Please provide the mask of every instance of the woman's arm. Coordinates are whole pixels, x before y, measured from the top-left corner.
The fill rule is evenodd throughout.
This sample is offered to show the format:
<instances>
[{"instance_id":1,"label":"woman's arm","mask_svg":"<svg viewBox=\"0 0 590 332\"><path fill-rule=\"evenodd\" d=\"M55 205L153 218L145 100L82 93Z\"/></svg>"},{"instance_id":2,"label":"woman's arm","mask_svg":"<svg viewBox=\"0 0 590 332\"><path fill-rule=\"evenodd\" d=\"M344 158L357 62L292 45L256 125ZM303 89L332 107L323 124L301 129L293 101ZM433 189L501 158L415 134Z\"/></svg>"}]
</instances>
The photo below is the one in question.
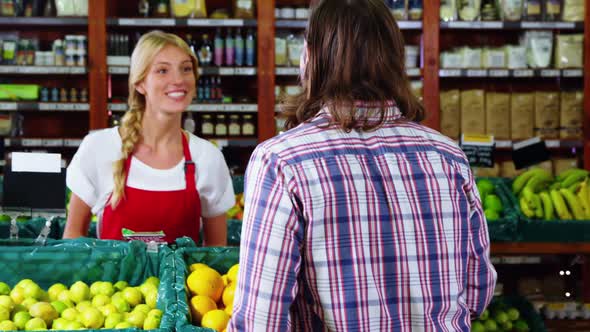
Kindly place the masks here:
<instances>
[{"instance_id":1,"label":"woman's arm","mask_svg":"<svg viewBox=\"0 0 590 332\"><path fill-rule=\"evenodd\" d=\"M79 198L76 194L72 193L70 200L69 210L67 218L67 222L65 228L63 236L64 239L72 238L76 238L88 235L89 226L92 214L91 209L83 200Z\"/></svg>"},{"instance_id":2,"label":"woman's arm","mask_svg":"<svg viewBox=\"0 0 590 332\"><path fill-rule=\"evenodd\" d=\"M203 226L203 235L204 233L203 244L205 246L227 246L227 228L226 215L222 214L214 217L206 218L202 218Z\"/></svg>"}]
</instances>

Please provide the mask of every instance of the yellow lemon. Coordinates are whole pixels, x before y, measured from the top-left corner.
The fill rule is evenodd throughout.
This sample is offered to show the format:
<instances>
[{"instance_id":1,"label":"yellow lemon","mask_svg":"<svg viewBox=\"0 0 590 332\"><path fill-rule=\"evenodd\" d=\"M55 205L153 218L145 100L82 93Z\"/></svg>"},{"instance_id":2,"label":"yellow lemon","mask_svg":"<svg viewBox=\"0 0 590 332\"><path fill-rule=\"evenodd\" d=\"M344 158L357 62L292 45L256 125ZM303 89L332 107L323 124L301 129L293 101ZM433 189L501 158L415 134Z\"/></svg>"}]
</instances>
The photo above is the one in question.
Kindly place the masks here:
<instances>
[{"instance_id":1,"label":"yellow lemon","mask_svg":"<svg viewBox=\"0 0 590 332\"><path fill-rule=\"evenodd\" d=\"M191 312L193 324L200 325L202 317L208 312L217 309L217 305L213 300L206 296L202 296L198 295L191 298L190 303Z\"/></svg>"},{"instance_id":2,"label":"yellow lemon","mask_svg":"<svg viewBox=\"0 0 590 332\"><path fill-rule=\"evenodd\" d=\"M223 292L222 297L223 302L226 307L232 307L233 305L235 291L236 287L236 283L232 283L227 287L225 288Z\"/></svg>"},{"instance_id":3,"label":"yellow lemon","mask_svg":"<svg viewBox=\"0 0 590 332\"><path fill-rule=\"evenodd\" d=\"M220 300L223 290L224 286L223 281L220 274L216 271L210 268L201 268L191 273L187 279L187 285L192 295L202 295L210 297L213 301L217 302Z\"/></svg>"},{"instance_id":4,"label":"yellow lemon","mask_svg":"<svg viewBox=\"0 0 590 332\"><path fill-rule=\"evenodd\" d=\"M233 314L233 306L228 306L223 310L231 317Z\"/></svg>"},{"instance_id":5,"label":"yellow lemon","mask_svg":"<svg viewBox=\"0 0 590 332\"><path fill-rule=\"evenodd\" d=\"M218 309L210 311L204 315L201 322L201 326L213 329L218 332L222 332L226 328L230 318L228 314L224 311Z\"/></svg>"},{"instance_id":6,"label":"yellow lemon","mask_svg":"<svg viewBox=\"0 0 590 332\"><path fill-rule=\"evenodd\" d=\"M239 268L239 264L236 264L232 266L227 273L228 278L230 282L236 282L237 280L238 272Z\"/></svg>"},{"instance_id":7,"label":"yellow lemon","mask_svg":"<svg viewBox=\"0 0 590 332\"><path fill-rule=\"evenodd\" d=\"M203 268L209 268L206 264L202 263L194 263L189 266L189 271L192 272L198 269Z\"/></svg>"},{"instance_id":8,"label":"yellow lemon","mask_svg":"<svg viewBox=\"0 0 590 332\"><path fill-rule=\"evenodd\" d=\"M229 280L227 276L227 274L225 274L221 276L222 280L224 284L224 286L227 286L229 284Z\"/></svg>"}]
</instances>

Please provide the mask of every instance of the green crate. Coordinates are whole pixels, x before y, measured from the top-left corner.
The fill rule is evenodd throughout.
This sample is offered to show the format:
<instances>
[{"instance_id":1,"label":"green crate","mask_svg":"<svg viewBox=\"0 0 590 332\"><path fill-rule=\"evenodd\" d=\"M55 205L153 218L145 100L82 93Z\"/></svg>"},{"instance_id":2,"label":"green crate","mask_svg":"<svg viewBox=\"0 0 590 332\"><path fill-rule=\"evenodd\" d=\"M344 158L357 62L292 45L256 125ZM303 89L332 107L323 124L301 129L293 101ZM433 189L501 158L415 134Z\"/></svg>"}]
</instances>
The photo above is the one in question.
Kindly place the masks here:
<instances>
[{"instance_id":1,"label":"green crate","mask_svg":"<svg viewBox=\"0 0 590 332\"><path fill-rule=\"evenodd\" d=\"M506 183L509 191L511 203L518 216L519 222L518 228L519 240L525 242L564 242L569 243L590 242L590 221L582 220L554 220L532 219L527 217L521 212L517 198L512 192L512 179L507 179Z\"/></svg>"},{"instance_id":2,"label":"green crate","mask_svg":"<svg viewBox=\"0 0 590 332\"><path fill-rule=\"evenodd\" d=\"M532 304L525 298L520 296L499 296L494 298L489 308L491 314L496 308L513 307L519 310L521 315L520 317L526 321L529 326L530 332L547 332L543 319L540 315L534 308Z\"/></svg>"},{"instance_id":3,"label":"green crate","mask_svg":"<svg viewBox=\"0 0 590 332\"><path fill-rule=\"evenodd\" d=\"M180 248L175 251L175 260L176 276L175 287L178 292L178 306L176 327L176 331L181 332L211 332L211 329L195 326L191 324L189 304L190 299L185 280L188 276L188 266L194 263L205 263L222 274L225 274L233 265L238 263L239 259L239 247L208 247L202 248L189 246Z\"/></svg>"},{"instance_id":4,"label":"green crate","mask_svg":"<svg viewBox=\"0 0 590 332\"><path fill-rule=\"evenodd\" d=\"M235 194L243 193L244 191L244 176L233 176L232 179L233 186Z\"/></svg>"},{"instance_id":5,"label":"green crate","mask_svg":"<svg viewBox=\"0 0 590 332\"><path fill-rule=\"evenodd\" d=\"M488 230L490 241L497 242L509 242L518 240L518 216L510 199L510 191L507 186L505 179L501 178L487 177L481 177L477 179L486 179L490 181L494 184L496 189L495 192L502 202L503 208L503 215L497 220L487 222Z\"/></svg>"},{"instance_id":6,"label":"green crate","mask_svg":"<svg viewBox=\"0 0 590 332\"><path fill-rule=\"evenodd\" d=\"M33 239L37 238L41 231L45 225L47 219L40 217L36 217L28 220L27 221L17 222L19 238L29 238ZM51 220L52 222L49 233L48 238L57 239L61 238L61 234L63 233L60 218L56 218ZM11 221L2 221L0 224L0 239L8 239L10 236L10 229Z\"/></svg>"},{"instance_id":7,"label":"green crate","mask_svg":"<svg viewBox=\"0 0 590 332\"><path fill-rule=\"evenodd\" d=\"M147 252L146 244L138 241L127 242L117 241L106 241L84 238L73 240L49 240L46 246L30 246L32 242L28 240L20 240L19 246L0 247L0 280L6 282L12 287L21 279L30 278L45 290L54 283L61 282L68 286L79 280L90 284L96 281L108 281L115 282L119 280L127 281L131 285L140 285L148 276L156 276L160 278L157 306L163 313L160 328L152 331L161 332L172 332L176 324L177 296L174 286L174 252L166 246L158 246L158 252ZM125 329L129 332L137 329Z\"/></svg>"}]
</instances>

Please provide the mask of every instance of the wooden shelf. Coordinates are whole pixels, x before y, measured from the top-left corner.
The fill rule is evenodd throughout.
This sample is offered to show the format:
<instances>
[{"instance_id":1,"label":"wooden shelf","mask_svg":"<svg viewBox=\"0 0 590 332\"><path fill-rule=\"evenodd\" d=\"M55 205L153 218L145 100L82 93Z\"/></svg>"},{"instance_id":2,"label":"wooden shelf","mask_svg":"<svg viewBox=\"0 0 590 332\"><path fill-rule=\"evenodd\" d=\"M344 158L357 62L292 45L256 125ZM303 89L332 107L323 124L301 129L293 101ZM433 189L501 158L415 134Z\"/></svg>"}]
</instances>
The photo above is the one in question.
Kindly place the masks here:
<instances>
[{"instance_id":1,"label":"wooden shelf","mask_svg":"<svg viewBox=\"0 0 590 332\"><path fill-rule=\"evenodd\" d=\"M110 18L106 21L108 26L119 26L142 27L256 27L258 22L254 19L188 19L174 18Z\"/></svg>"},{"instance_id":2,"label":"wooden shelf","mask_svg":"<svg viewBox=\"0 0 590 332\"><path fill-rule=\"evenodd\" d=\"M82 139L62 138L46 139L48 138L4 138L4 147L14 147L18 148L31 147L45 147L68 148L78 148L82 141Z\"/></svg>"},{"instance_id":3,"label":"wooden shelf","mask_svg":"<svg viewBox=\"0 0 590 332\"><path fill-rule=\"evenodd\" d=\"M0 74L8 74L47 75L55 74L72 75L81 75L87 73L86 67L70 66L27 66L5 65L0 65Z\"/></svg>"},{"instance_id":4,"label":"wooden shelf","mask_svg":"<svg viewBox=\"0 0 590 332\"><path fill-rule=\"evenodd\" d=\"M87 103L62 103L40 102L0 102L0 110L3 111L81 111L88 112L90 109L90 105Z\"/></svg>"},{"instance_id":5,"label":"wooden shelf","mask_svg":"<svg viewBox=\"0 0 590 332\"><path fill-rule=\"evenodd\" d=\"M20 25L27 26L86 26L88 23L88 19L85 17L0 17L0 25L16 26Z\"/></svg>"},{"instance_id":6,"label":"wooden shelf","mask_svg":"<svg viewBox=\"0 0 590 332\"><path fill-rule=\"evenodd\" d=\"M257 73L257 67L199 67L198 69L199 75L203 75L208 76L208 75L229 76L255 76ZM108 74L119 75L127 75L129 72L129 66L108 66Z\"/></svg>"},{"instance_id":7,"label":"wooden shelf","mask_svg":"<svg viewBox=\"0 0 590 332\"><path fill-rule=\"evenodd\" d=\"M491 254L570 254L590 254L590 243L548 243L526 242L494 242L491 246Z\"/></svg>"},{"instance_id":8,"label":"wooden shelf","mask_svg":"<svg viewBox=\"0 0 590 332\"><path fill-rule=\"evenodd\" d=\"M278 76L299 76L300 72L300 71L299 67L276 67L275 70L275 75ZM423 74L420 68L408 68L407 67L406 72L409 77L419 77Z\"/></svg>"},{"instance_id":9,"label":"wooden shelf","mask_svg":"<svg viewBox=\"0 0 590 332\"><path fill-rule=\"evenodd\" d=\"M257 112L258 108L258 104L204 104L192 104L188 106L187 111L192 112L217 112L240 113L253 113ZM113 111L127 111L127 104L123 103L108 103L108 110Z\"/></svg>"},{"instance_id":10,"label":"wooden shelf","mask_svg":"<svg viewBox=\"0 0 590 332\"><path fill-rule=\"evenodd\" d=\"M439 77L444 78L455 78L459 77L478 78L533 78L531 77L551 78L564 77L562 78L577 77L584 77L583 69L505 69L439 69Z\"/></svg>"},{"instance_id":11,"label":"wooden shelf","mask_svg":"<svg viewBox=\"0 0 590 332\"><path fill-rule=\"evenodd\" d=\"M584 27L582 22L542 22L530 21L514 22L492 21L475 21L471 22L467 21L456 21L452 22L440 22L440 29L452 29L495 30L508 30L531 29L548 29L571 30L576 30L583 31Z\"/></svg>"},{"instance_id":12,"label":"wooden shelf","mask_svg":"<svg viewBox=\"0 0 590 332\"><path fill-rule=\"evenodd\" d=\"M275 28L294 29L305 29L307 26L307 20L293 20L277 19L275 22ZM401 30L418 30L422 29L423 25L422 21L397 21L398 25Z\"/></svg>"},{"instance_id":13,"label":"wooden shelf","mask_svg":"<svg viewBox=\"0 0 590 332\"><path fill-rule=\"evenodd\" d=\"M547 148L555 149L566 148L583 148L583 140L565 139L561 140L557 139L546 139L545 142ZM511 150L514 143L519 141L503 140L495 140L496 149L506 149Z\"/></svg>"}]
</instances>

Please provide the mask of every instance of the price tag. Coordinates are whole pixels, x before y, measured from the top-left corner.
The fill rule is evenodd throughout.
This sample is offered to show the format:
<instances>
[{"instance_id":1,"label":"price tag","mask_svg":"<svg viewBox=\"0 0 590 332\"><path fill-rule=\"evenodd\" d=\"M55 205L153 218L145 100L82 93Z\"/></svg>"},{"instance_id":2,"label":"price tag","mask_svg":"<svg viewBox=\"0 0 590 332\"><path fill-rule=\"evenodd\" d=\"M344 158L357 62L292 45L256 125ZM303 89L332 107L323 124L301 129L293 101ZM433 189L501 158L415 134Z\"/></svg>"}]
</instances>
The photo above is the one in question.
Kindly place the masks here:
<instances>
[{"instance_id":1,"label":"price tag","mask_svg":"<svg viewBox=\"0 0 590 332\"><path fill-rule=\"evenodd\" d=\"M0 110L6 111L10 111L17 110L17 103L9 103L4 102L0 103Z\"/></svg>"},{"instance_id":2,"label":"price tag","mask_svg":"<svg viewBox=\"0 0 590 332\"><path fill-rule=\"evenodd\" d=\"M126 111L127 109L127 104L121 103L111 103L108 105L108 109L112 111Z\"/></svg>"},{"instance_id":3,"label":"price tag","mask_svg":"<svg viewBox=\"0 0 590 332\"><path fill-rule=\"evenodd\" d=\"M530 22L525 21L521 22L521 27L524 29L533 29L546 28L550 29L553 27L550 27L548 23L544 22Z\"/></svg>"},{"instance_id":4,"label":"price tag","mask_svg":"<svg viewBox=\"0 0 590 332\"><path fill-rule=\"evenodd\" d=\"M79 147L82 142L82 140L80 139L65 139L63 145L66 147Z\"/></svg>"},{"instance_id":5,"label":"price tag","mask_svg":"<svg viewBox=\"0 0 590 332\"><path fill-rule=\"evenodd\" d=\"M582 77L583 75L583 73L581 69L566 69L568 70L563 70L563 71L562 75L565 77Z\"/></svg>"},{"instance_id":6,"label":"price tag","mask_svg":"<svg viewBox=\"0 0 590 332\"><path fill-rule=\"evenodd\" d=\"M439 71L439 76L442 77L460 77L461 75L461 70L459 69L443 69Z\"/></svg>"},{"instance_id":7,"label":"price tag","mask_svg":"<svg viewBox=\"0 0 590 332\"><path fill-rule=\"evenodd\" d=\"M490 168L494 166L494 137L490 135L467 135L463 134L461 137L461 147L466 155L471 166L486 167Z\"/></svg>"},{"instance_id":8,"label":"price tag","mask_svg":"<svg viewBox=\"0 0 590 332\"><path fill-rule=\"evenodd\" d=\"M421 75L420 69L418 68L411 68L407 69L407 75L411 77L416 77Z\"/></svg>"},{"instance_id":9,"label":"price tag","mask_svg":"<svg viewBox=\"0 0 590 332\"><path fill-rule=\"evenodd\" d=\"M574 29L575 27L575 23L573 22L555 22L554 24L556 29Z\"/></svg>"},{"instance_id":10,"label":"price tag","mask_svg":"<svg viewBox=\"0 0 590 332\"><path fill-rule=\"evenodd\" d=\"M64 144L63 140L59 139L46 139L42 141L42 146L49 147L60 147L64 145Z\"/></svg>"},{"instance_id":11,"label":"price tag","mask_svg":"<svg viewBox=\"0 0 590 332\"><path fill-rule=\"evenodd\" d=\"M235 75L245 75L243 76L255 75L256 73L256 68L250 67L240 68L242 67L238 67L234 69Z\"/></svg>"},{"instance_id":12,"label":"price tag","mask_svg":"<svg viewBox=\"0 0 590 332\"><path fill-rule=\"evenodd\" d=\"M119 25L124 26L175 26L175 19L140 19L124 18L120 18L118 21Z\"/></svg>"},{"instance_id":13,"label":"price tag","mask_svg":"<svg viewBox=\"0 0 590 332\"><path fill-rule=\"evenodd\" d=\"M89 108L89 104L85 103L75 103L74 105L73 103L74 110L79 111L88 111L90 107Z\"/></svg>"},{"instance_id":14,"label":"price tag","mask_svg":"<svg viewBox=\"0 0 590 332\"><path fill-rule=\"evenodd\" d=\"M42 146L42 140L40 139L22 139L21 144L24 147L35 147Z\"/></svg>"},{"instance_id":15,"label":"price tag","mask_svg":"<svg viewBox=\"0 0 590 332\"><path fill-rule=\"evenodd\" d=\"M518 70L514 70L513 72L513 76L516 77L533 77L534 72L532 71L534 70L526 69L522 69Z\"/></svg>"},{"instance_id":16,"label":"price tag","mask_svg":"<svg viewBox=\"0 0 590 332\"><path fill-rule=\"evenodd\" d=\"M489 70L489 76L492 77L507 77L509 76L509 72L508 70L496 69L492 69L494 70Z\"/></svg>"},{"instance_id":17,"label":"price tag","mask_svg":"<svg viewBox=\"0 0 590 332\"><path fill-rule=\"evenodd\" d=\"M550 154L548 150L545 142L539 137L535 137L530 139L519 142L513 144L512 157L516 169L520 169L531 166L550 159Z\"/></svg>"},{"instance_id":18,"label":"price tag","mask_svg":"<svg viewBox=\"0 0 590 332\"><path fill-rule=\"evenodd\" d=\"M58 109L58 104L56 103L39 103L38 106L40 111L54 111Z\"/></svg>"},{"instance_id":19,"label":"price tag","mask_svg":"<svg viewBox=\"0 0 590 332\"><path fill-rule=\"evenodd\" d=\"M540 75L543 77L557 77L560 75L560 71L559 70L551 69L543 69L545 70L541 70Z\"/></svg>"},{"instance_id":20,"label":"price tag","mask_svg":"<svg viewBox=\"0 0 590 332\"><path fill-rule=\"evenodd\" d=\"M112 67L108 67L108 72L111 74L128 74L129 72L129 67L117 66L110 66Z\"/></svg>"},{"instance_id":21,"label":"price tag","mask_svg":"<svg viewBox=\"0 0 590 332\"><path fill-rule=\"evenodd\" d=\"M241 19L187 19L187 26L231 26L236 27L245 26L245 21Z\"/></svg>"},{"instance_id":22,"label":"price tag","mask_svg":"<svg viewBox=\"0 0 590 332\"><path fill-rule=\"evenodd\" d=\"M234 71L235 72L234 68L220 67L219 70L218 74L221 75L227 76L234 75Z\"/></svg>"},{"instance_id":23,"label":"price tag","mask_svg":"<svg viewBox=\"0 0 590 332\"><path fill-rule=\"evenodd\" d=\"M16 72L18 67L16 66L0 66L0 73L14 73Z\"/></svg>"},{"instance_id":24,"label":"price tag","mask_svg":"<svg viewBox=\"0 0 590 332\"><path fill-rule=\"evenodd\" d=\"M466 76L469 77L485 77L487 76L487 72L486 70L470 69L468 71L467 69Z\"/></svg>"},{"instance_id":25,"label":"price tag","mask_svg":"<svg viewBox=\"0 0 590 332\"><path fill-rule=\"evenodd\" d=\"M276 75L290 75L295 76L299 75L299 68L293 67L278 67L275 69Z\"/></svg>"}]
</instances>

